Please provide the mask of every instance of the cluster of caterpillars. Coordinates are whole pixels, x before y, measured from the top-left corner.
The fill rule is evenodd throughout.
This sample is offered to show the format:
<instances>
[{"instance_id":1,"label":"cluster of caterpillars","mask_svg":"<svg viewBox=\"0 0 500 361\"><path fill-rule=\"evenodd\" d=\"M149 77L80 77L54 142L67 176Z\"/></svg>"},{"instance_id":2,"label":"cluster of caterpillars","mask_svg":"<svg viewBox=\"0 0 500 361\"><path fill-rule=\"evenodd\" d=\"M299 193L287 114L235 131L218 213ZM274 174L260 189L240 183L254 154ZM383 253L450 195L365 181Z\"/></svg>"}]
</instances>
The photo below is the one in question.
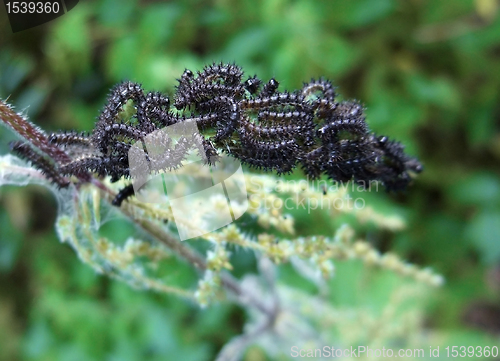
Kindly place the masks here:
<instances>
[{"instance_id":1,"label":"cluster of caterpillars","mask_svg":"<svg viewBox=\"0 0 500 361\"><path fill-rule=\"evenodd\" d=\"M264 83L255 76L243 81L242 69L233 64L212 64L196 74L187 69L179 80L172 107L168 97L158 92L145 93L139 83L123 82L112 90L91 134L74 132L54 133L49 140L70 155L71 161L63 164L53 164L25 144L17 142L12 145L13 151L30 160L61 188L69 185L67 176L95 173L100 176L110 176L112 182L131 176L128 157L131 146L157 130L184 121L195 121L202 134L193 134L182 138L162 156L169 159L169 167L179 165L192 147L199 143L209 164L217 162L219 152L224 152L255 168L275 171L279 174L288 173L299 165L309 179L315 179L325 174L334 181L344 182L351 180L363 184L378 180L389 190L404 190L411 179L409 172L421 172L419 161L406 155L402 145L383 136L374 135L366 124L362 105L353 101L336 101L335 87L325 79L313 80L294 92L278 91L279 84L274 78ZM117 206L134 193L131 184L119 193L113 203ZM135 113L127 119L122 116L126 104L134 106ZM163 141L166 145L172 144L166 135Z\"/></svg>"}]
</instances>

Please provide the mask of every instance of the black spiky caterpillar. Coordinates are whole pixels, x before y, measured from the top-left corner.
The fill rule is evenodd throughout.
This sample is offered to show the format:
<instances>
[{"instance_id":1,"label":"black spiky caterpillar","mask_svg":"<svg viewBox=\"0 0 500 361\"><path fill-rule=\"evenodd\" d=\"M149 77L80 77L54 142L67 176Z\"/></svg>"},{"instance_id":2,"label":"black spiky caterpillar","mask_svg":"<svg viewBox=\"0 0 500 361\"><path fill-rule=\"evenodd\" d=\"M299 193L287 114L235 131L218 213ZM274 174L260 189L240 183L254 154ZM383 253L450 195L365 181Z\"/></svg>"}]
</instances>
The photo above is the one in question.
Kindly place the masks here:
<instances>
[{"instance_id":1,"label":"black spiky caterpillar","mask_svg":"<svg viewBox=\"0 0 500 361\"><path fill-rule=\"evenodd\" d=\"M30 160L47 175L49 179L61 187L68 186L66 176L96 173L100 176L110 176L113 182L131 175L128 159L129 150L135 142L143 142L146 136L164 127L188 120L196 122L203 135L199 151L205 154L209 164L217 161L219 149L255 168L275 171L279 174L290 172L300 164L308 178L313 179L325 174L335 181L348 181L352 179L361 184L367 184L371 181L379 181L389 190L404 190L411 180L409 172L420 172L422 168L417 159L407 156L401 144L370 132L360 104L352 101L337 102L335 88L325 79L313 80L294 92L278 92L279 83L273 78L264 84L255 76L242 80L243 72L237 65L220 63L208 66L196 74L187 69L178 81L173 105L178 111L173 111L168 97L158 92L145 93L139 83L123 82L113 88L91 134L73 132L51 134L50 141L71 155L71 161L61 164L50 162L28 146L17 143L12 146L16 153ZM194 142L195 134L192 138L183 138L164 156L175 161L168 161L169 167L179 166ZM134 194L132 186L127 186L116 197L112 204L119 206L125 199ZM127 102L134 104L135 112L131 120L120 120L120 114ZM168 136L162 135L168 138L158 140L170 145Z\"/></svg>"}]
</instances>

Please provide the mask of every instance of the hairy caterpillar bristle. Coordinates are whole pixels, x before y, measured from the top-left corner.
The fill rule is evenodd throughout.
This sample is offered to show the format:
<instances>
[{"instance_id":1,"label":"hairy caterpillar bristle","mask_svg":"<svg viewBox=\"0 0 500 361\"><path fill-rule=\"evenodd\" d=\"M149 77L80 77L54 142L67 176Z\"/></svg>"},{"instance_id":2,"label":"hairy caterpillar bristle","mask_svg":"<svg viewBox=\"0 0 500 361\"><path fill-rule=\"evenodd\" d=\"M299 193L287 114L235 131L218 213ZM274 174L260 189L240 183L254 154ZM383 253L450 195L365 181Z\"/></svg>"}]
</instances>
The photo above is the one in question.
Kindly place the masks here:
<instances>
[{"instance_id":1,"label":"hairy caterpillar bristle","mask_svg":"<svg viewBox=\"0 0 500 361\"><path fill-rule=\"evenodd\" d=\"M291 172L300 165L307 177L314 179L324 174L336 181L353 181L360 182L379 181L389 190L404 190L411 180L410 172L419 172L423 169L417 159L407 156L402 145L385 137L373 134L366 123L362 105L355 101L336 101L336 89L327 79L312 80L296 92L278 91L279 83L273 78L264 84L255 76L243 80L243 70L234 64L213 63L196 73L186 69L180 77L172 106L180 111L171 110L170 98L159 92L144 92L140 84L128 81L116 85L111 91L91 135L75 132L53 133L49 141L62 147L72 147L73 153L81 150L87 154L83 156L72 154L71 161L56 165L23 143L14 144L13 151L30 160L55 183L66 187L67 181L62 175L81 175L89 172L111 177L113 182L123 177L130 178L131 173L128 163L128 154L133 144L141 142L151 173L179 167L189 151L194 148L211 165L219 159L218 149L253 167L265 170L274 170L279 174ZM166 126L189 121L195 122L201 131L201 135L191 134L181 137L173 146L167 135L157 132ZM161 154L149 154L145 148L146 138L160 143L165 152ZM116 196L112 204L119 205L134 193L130 185ZM128 121L120 114L131 104L135 109Z\"/></svg>"}]
</instances>

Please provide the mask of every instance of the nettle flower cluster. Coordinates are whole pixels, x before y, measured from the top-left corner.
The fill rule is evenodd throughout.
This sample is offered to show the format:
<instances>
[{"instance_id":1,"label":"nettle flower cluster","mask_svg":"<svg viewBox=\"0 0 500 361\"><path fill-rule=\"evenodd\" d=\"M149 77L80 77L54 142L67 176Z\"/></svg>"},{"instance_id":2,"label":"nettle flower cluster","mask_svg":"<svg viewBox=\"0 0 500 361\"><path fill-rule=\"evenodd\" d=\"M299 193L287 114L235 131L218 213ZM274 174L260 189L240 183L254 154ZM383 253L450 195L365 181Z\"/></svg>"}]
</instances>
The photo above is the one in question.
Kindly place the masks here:
<instances>
[{"instance_id":1,"label":"nettle flower cluster","mask_svg":"<svg viewBox=\"0 0 500 361\"><path fill-rule=\"evenodd\" d=\"M275 171L279 174L288 173L299 165L310 180L326 175L334 181L346 182L352 179L362 184L379 181L389 190L405 189L411 179L409 172L421 172L421 165L417 160L406 155L401 144L370 132L360 104L352 101L337 101L334 86L325 79L313 80L294 92L278 92L278 82L273 78L264 84L254 75L243 82L243 72L238 66L230 64L212 64L196 74L187 69L179 80L172 107L168 97L158 92L145 93L139 83L123 82L113 89L91 134L72 132L52 134L48 140L70 156L63 159L50 159L36 152L24 142L17 142L11 145L14 152L32 162L60 187L68 187L70 176L88 179L88 173L96 173L100 176L110 176L112 183L135 174L129 165L129 151L136 142L144 142L145 137L164 127L187 121L195 122L202 133L181 137L174 146L167 133L154 133L163 138L155 140L166 149L159 159L149 159L159 172L163 167L174 168L181 166L189 151L196 148L210 164L216 163L219 152L224 152L255 168ZM113 203L119 206L123 200L134 194L134 188L130 184L118 194ZM126 117L127 109L131 115Z\"/></svg>"}]
</instances>

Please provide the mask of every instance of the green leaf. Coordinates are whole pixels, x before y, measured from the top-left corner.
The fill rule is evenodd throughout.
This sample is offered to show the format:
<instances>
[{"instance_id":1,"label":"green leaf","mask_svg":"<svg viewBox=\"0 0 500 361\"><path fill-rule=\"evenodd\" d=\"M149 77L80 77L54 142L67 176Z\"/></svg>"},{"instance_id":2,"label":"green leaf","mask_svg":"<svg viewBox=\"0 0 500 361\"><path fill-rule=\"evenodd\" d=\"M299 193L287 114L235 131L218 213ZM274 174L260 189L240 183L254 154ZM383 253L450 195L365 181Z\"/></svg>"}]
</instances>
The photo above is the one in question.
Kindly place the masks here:
<instances>
[{"instance_id":1,"label":"green leaf","mask_svg":"<svg viewBox=\"0 0 500 361\"><path fill-rule=\"evenodd\" d=\"M122 38L114 43L111 47L109 52L107 64L108 71L107 71L113 82L119 82L128 79L132 80L135 79L135 74L137 54L137 50L139 41L137 36L131 35Z\"/></svg>"},{"instance_id":2,"label":"green leaf","mask_svg":"<svg viewBox=\"0 0 500 361\"><path fill-rule=\"evenodd\" d=\"M179 5L174 3L169 3L167 4L155 4L149 7L143 12L138 29L139 37L141 40L141 46L143 49L147 49L151 52L164 47L166 45L167 40L175 35L175 26L177 20L181 14L181 9Z\"/></svg>"},{"instance_id":3,"label":"green leaf","mask_svg":"<svg viewBox=\"0 0 500 361\"><path fill-rule=\"evenodd\" d=\"M480 254L482 262L487 265L492 265L498 263L500 260L500 211L493 212L481 211L471 220L466 233L469 239L475 246L478 250Z\"/></svg>"},{"instance_id":4,"label":"green leaf","mask_svg":"<svg viewBox=\"0 0 500 361\"><path fill-rule=\"evenodd\" d=\"M14 227L7 212L4 210L0 210L0 224L2 231L2 237L0 237L0 273L9 271L13 268L17 261L19 252L23 243L22 241L23 235L20 231Z\"/></svg>"},{"instance_id":5,"label":"green leaf","mask_svg":"<svg viewBox=\"0 0 500 361\"><path fill-rule=\"evenodd\" d=\"M407 76L407 88L409 93L416 99L429 104L435 105L444 109L455 110L460 106L460 95L456 87L451 80L444 77L436 77L430 78L420 74L414 73Z\"/></svg>"},{"instance_id":6,"label":"green leaf","mask_svg":"<svg viewBox=\"0 0 500 361\"><path fill-rule=\"evenodd\" d=\"M128 26L133 16L137 14L137 10L136 0L129 1L113 0L103 0L98 8L98 16L99 22L107 26L114 27Z\"/></svg>"},{"instance_id":7,"label":"green leaf","mask_svg":"<svg viewBox=\"0 0 500 361\"><path fill-rule=\"evenodd\" d=\"M458 180L451 185L448 190L448 194L452 200L454 200L464 205L478 205L485 208L500 207L500 182L493 172L477 172Z\"/></svg>"},{"instance_id":8,"label":"green leaf","mask_svg":"<svg viewBox=\"0 0 500 361\"><path fill-rule=\"evenodd\" d=\"M369 25L386 17L396 9L396 4L394 0L360 0L356 1L329 1L330 7L325 10L330 12L331 20L335 25L345 28L357 28Z\"/></svg>"},{"instance_id":9,"label":"green leaf","mask_svg":"<svg viewBox=\"0 0 500 361\"><path fill-rule=\"evenodd\" d=\"M246 29L234 35L226 46L220 57L228 59L234 59L235 62L243 64L249 62L252 58L266 54L271 48L272 42L271 34L268 29L260 27L251 27L253 28Z\"/></svg>"},{"instance_id":10,"label":"green leaf","mask_svg":"<svg viewBox=\"0 0 500 361\"><path fill-rule=\"evenodd\" d=\"M35 63L33 59L25 55L19 54L14 55L8 51L3 51L0 55L0 77L0 97L5 98L9 96L34 69Z\"/></svg>"}]
</instances>

